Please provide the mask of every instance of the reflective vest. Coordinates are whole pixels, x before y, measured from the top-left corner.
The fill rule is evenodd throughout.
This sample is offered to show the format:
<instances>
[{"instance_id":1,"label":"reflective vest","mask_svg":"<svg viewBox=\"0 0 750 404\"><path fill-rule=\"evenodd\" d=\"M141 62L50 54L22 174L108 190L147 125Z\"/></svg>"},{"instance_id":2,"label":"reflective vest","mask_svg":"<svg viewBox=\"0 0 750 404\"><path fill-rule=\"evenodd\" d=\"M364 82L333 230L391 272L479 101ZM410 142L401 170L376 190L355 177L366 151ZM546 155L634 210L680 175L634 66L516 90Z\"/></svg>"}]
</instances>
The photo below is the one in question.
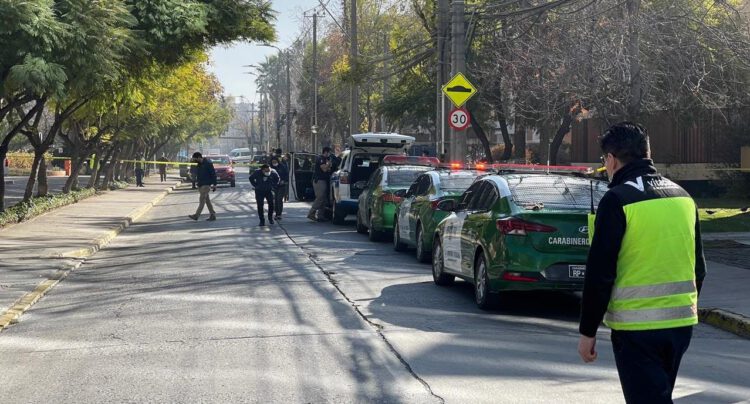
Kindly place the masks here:
<instances>
[{"instance_id":1,"label":"reflective vest","mask_svg":"<svg viewBox=\"0 0 750 404\"><path fill-rule=\"evenodd\" d=\"M658 186L668 189L661 189L658 196L622 204L626 220L626 227L617 262L617 274L604 322L609 327L616 330L649 330L681 327L697 324L697 290L695 282L695 241L696 207L694 201L676 184L672 190L667 186L671 181L660 178Z\"/></svg>"}]
</instances>

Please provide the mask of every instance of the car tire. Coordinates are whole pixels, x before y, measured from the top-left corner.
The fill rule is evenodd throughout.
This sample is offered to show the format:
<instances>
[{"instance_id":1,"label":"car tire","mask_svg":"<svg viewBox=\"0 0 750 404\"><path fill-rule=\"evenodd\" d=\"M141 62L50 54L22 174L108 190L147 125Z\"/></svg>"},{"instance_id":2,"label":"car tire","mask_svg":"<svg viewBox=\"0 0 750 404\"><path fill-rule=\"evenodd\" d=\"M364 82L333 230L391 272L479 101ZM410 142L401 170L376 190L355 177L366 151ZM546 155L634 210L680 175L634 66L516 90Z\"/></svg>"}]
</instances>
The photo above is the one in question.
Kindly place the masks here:
<instances>
[{"instance_id":1,"label":"car tire","mask_svg":"<svg viewBox=\"0 0 750 404\"><path fill-rule=\"evenodd\" d=\"M429 263L432 258L431 252L426 250L425 246L424 233L422 229L421 223L417 225L416 244L416 257L419 262L425 263Z\"/></svg>"},{"instance_id":2,"label":"car tire","mask_svg":"<svg viewBox=\"0 0 750 404\"><path fill-rule=\"evenodd\" d=\"M360 216L361 215L357 214L356 227L357 234L358 233L362 234L366 234L368 233L368 229L361 223Z\"/></svg>"},{"instance_id":3,"label":"car tire","mask_svg":"<svg viewBox=\"0 0 750 404\"><path fill-rule=\"evenodd\" d=\"M370 219L370 224L368 228L368 237L370 241L375 242L379 242L383 239L383 235L381 231L378 231L373 228L372 223L372 219Z\"/></svg>"},{"instance_id":4,"label":"car tire","mask_svg":"<svg viewBox=\"0 0 750 404\"><path fill-rule=\"evenodd\" d=\"M475 301L479 309L484 310L490 310L496 307L496 296L490 292L489 281L486 262L483 254L480 253L476 260L474 274L474 283Z\"/></svg>"},{"instance_id":5,"label":"car tire","mask_svg":"<svg viewBox=\"0 0 750 404\"><path fill-rule=\"evenodd\" d=\"M236 187L236 183L235 180L232 180L230 183L230 187Z\"/></svg>"},{"instance_id":6,"label":"car tire","mask_svg":"<svg viewBox=\"0 0 750 404\"><path fill-rule=\"evenodd\" d=\"M396 216L394 219L393 242L394 250L398 252L402 252L407 250L407 245L401 242L400 231L398 223L398 219Z\"/></svg>"},{"instance_id":7,"label":"car tire","mask_svg":"<svg viewBox=\"0 0 750 404\"><path fill-rule=\"evenodd\" d=\"M332 203L332 223L335 225L341 225L345 224L346 212L342 209L337 207L337 202L336 204L335 198Z\"/></svg>"},{"instance_id":8,"label":"car tire","mask_svg":"<svg viewBox=\"0 0 750 404\"><path fill-rule=\"evenodd\" d=\"M438 236L434 241L432 252L432 272L434 283L440 286L449 286L453 284L456 276L445 273L444 268L444 263L442 251L442 246Z\"/></svg>"}]
</instances>

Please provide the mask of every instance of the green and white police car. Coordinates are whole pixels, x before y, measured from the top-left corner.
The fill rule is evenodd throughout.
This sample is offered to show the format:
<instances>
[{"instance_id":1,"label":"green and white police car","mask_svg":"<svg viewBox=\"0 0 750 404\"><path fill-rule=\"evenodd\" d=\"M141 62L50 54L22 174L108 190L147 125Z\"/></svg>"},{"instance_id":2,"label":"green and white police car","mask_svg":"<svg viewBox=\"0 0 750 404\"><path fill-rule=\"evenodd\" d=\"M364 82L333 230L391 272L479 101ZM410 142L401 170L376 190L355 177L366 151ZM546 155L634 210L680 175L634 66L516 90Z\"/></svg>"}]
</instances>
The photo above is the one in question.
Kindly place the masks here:
<instances>
[{"instance_id":1,"label":"green and white police car","mask_svg":"<svg viewBox=\"0 0 750 404\"><path fill-rule=\"evenodd\" d=\"M416 250L416 257L421 262L430 262L433 240L436 227L450 213L437 209L437 204L446 199L457 199L470 187L477 177L486 173L478 170L462 169L449 166L441 169L425 172L418 177L408 190L396 191L395 196L404 197L393 221L399 225L394 226L393 241L395 251L403 251L413 246Z\"/></svg>"},{"instance_id":2,"label":"green and white police car","mask_svg":"<svg viewBox=\"0 0 750 404\"><path fill-rule=\"evenodd\" d=\"M371 241L379 241L392 232L395 215L402 198L396 195L396 191L408 189L417 177L424 172L434 169L439 165L439 159L432 157L418 157L390 155L383 157L378 169L372 174L358 200L357 221L357 232L368 234Z\"/></svg>"},{"instance_id":3,"label":"green and white police car","mask_svg":"<svg viewBox=\"0 0 750 404\"><path fill-rule=\"evenodd\" d=\"M522 166L502 169L496 174L483 177L470 186L458 200L448 199L439 203L438 208L450 214L438 224L433 237L433 280L438 285L451 285L456 276L474 284L476 304L484 310L493 306L500 291L561 290L577 291L582 290L589 244L588 231L588 217L607 189L606 182L569 175L589 169L585 167L557 167L553 170L544 167L528 168Z\"/></svg>"}]
</instances>

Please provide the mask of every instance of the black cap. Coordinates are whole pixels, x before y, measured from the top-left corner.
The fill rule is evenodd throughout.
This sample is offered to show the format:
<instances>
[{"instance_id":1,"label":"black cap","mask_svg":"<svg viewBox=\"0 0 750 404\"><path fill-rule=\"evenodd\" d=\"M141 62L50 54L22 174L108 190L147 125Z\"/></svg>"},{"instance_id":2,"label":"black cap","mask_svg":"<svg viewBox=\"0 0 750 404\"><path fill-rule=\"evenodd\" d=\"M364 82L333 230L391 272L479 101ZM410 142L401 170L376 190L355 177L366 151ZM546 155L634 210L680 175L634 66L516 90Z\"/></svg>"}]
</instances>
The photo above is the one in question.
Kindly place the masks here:
<instances>
[{"instance_id":1,"label":"black cap","mask_svg":"<svg viewBox=\"0 0 750 404\"><path fill-rule=\"evenodd\" d=\"M194 158L202 158L202 154L199 152L194 152L192 156Z\"/></svg>"}]
</instances>

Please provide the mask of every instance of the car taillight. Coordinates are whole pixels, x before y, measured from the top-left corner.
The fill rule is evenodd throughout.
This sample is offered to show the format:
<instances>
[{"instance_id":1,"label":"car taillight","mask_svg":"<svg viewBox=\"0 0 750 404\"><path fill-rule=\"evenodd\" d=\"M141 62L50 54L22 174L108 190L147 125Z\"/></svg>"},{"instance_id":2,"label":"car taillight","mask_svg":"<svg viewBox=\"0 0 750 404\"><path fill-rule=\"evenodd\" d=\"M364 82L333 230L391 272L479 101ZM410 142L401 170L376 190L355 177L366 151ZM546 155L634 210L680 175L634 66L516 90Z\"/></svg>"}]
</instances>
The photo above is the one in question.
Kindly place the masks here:
<instances>
[{"instance_id":1,"label":"car taillight","mask_svg":"<svg viewBox=\"0 0 750 404\"><path fill-rule=\"evenodd\" d=\"M347 172L343 173L342 173L339 178L339 183L342 184L349 184L349 173Z\"/></svg>"},{"instance_id":2,"label":"car taillight","mask_svg":"<svg viewBox=\"0 0 750 404\"><path fill-rule=\"evenodd\" d=\"M403 199L391 193L384 193L381 197L383 202L385 202L400 203Z\"/></svg>"},{"instance_id":3,"label":"car taillight","mask_svg":"<svg viewBox=\"0 0 750 404\"><path fill-rule=\"evenodd\" d=\"M506 235L520 235L524 236L532 232L540 232L549 233L557 231L557 229L551 226L530 222L515 218L498 219L496 223L497 230Z\"/></svg>"},{"instance_id":4,"label":"car taillight","mask_svg":"<svg viewBox=\"0 0 750 404\"><path fill-rule=\"evenodd\" d=\"M438 208L438 204L443 201L441 200L443 199L438 199L431 202L431 209L434 210L439 210Z\"/></svg>"},{"instance_id":5,"label":"car taillight","mask_svg":"<svg viewBox=\"0 0 750 404\"><path fill-rule=\"evenodd\" d=\"M506 272L502 274L502 279L506 281L523 282L536 282L539 280L538 279L526 276L519 272Z\"/></svg>"}]
</instances>

